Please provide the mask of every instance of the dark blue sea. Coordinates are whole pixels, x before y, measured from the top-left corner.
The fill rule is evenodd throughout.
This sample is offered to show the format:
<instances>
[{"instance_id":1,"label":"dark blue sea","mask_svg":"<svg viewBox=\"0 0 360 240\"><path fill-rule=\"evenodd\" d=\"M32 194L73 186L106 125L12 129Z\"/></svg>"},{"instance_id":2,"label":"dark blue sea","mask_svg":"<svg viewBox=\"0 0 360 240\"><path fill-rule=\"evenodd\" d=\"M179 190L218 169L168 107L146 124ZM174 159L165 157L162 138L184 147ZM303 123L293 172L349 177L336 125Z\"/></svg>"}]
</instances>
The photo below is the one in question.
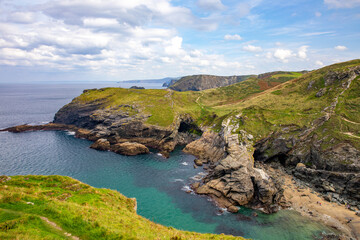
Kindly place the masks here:
<instances>
[{"instance_id":1,"label":"dark blue sea","mask_svg":"<svg viewBox=\"0 0 360 240\"><path fill-rule=\"evenodd\" d=\"M247 238L269 240L291 240L317 239L322 232L331 232L328 228L293 211L286 210L270 215L259 214L257 218L252 216L253 211L242 207L238 214L231 214L218 208L206 197L187 193L189 184L197 177L201 177L204 171L200 168L194 170L193 165L194 157L183 153L179 147L172 153L170 159L164 159L155 152L147 155L128 157L115 154L111 152L101 152L89 148L90 142L86 140L74 138L74 133L68 132L52 131L54 132L29 132L16 134L5 132L0 132L0 175L25 175L30 174L53 175L53 174L70 176L95 187L114 189L129 197L135 197L138 202L138 213L143 216L158 223L180 229L205 233L222 233L243 236ZM39 124L51 121L57 110L77 96L85 89L111 86L118 87L117 83L48 84L0 84L0 129L21 124ZM161 86L148 84L145 88L161 88Z\"/></svg>"}]
</instances>

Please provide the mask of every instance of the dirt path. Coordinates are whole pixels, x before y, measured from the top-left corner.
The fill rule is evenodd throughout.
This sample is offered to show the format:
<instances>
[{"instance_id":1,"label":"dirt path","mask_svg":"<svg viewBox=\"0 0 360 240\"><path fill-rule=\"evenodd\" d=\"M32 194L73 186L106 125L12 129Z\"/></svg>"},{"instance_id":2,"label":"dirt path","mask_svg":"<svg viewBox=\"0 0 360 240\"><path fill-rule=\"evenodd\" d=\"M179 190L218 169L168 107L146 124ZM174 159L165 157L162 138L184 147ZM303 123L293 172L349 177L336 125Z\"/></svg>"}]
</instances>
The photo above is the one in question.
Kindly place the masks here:
<instances>
[{"instance_id":1,"label":"dirt path","mask_svg":"<svg viewBox=\"0 0 360 240\"><path fill-rule=\"evenodd\" d=\"M50 221L48 218L41 216L40 217L41 219L49 225L57 230L58 230L64 233L65 236L69 237L74 240L79 240L81 239L75 236L70 235L72 234L66 232L59 226L54 222Z\"/></svg>"},{"instance_id":2,"label":"dirt path","mask_svg":"<svg viewBox=\"0 0 360 240\"><path fill-rule=\"evenodd\" d=\"M348 132L341 132L344 134L352 137L359 138L360 140L360 137L353 134L354 133Z\"/></svg>"},{"instance_id":3,"label":"dirt path","mask_svg":"<svg viewBox=\"0 0 360 240\"><path fill-rule=\"evenodd\" d=\"M171 104L171 108L174 109L174 102L172 97L173 93L173 90L169 89L166 89L169 93L164 96L166 98L168 98Z\"/></svg>"},{"instance_id":4,"label":"dirt path","mask_svg":"<svg viewBox=\"0 0 360 240\"><path fill-rule=\"evenodd\" d=\"M305 216L307 216L317 221L320 221L327 225L344 233L356 239L360 240L360 216L357 216L355 212L347 209L345 205L340 205L336 203L324 200L321 195L317 193L310 188L305 186L298 186L292 176L286 174L283 170L266 167L267 171L270 175L279 177L283 181L284 191L284 195L288 203L290 203L292 208Z\"/></svg>"},{"instance_id":5,"label":"dirt path","mask_svg":"<svg viewBox=\"0 0 360 240\"><path fill-rule=\"evenodd\" d=\"M360 125L360 123L354 122L350 120L343 117L341 118L345 121L353 124Z\"/></svg>"}]
</instances>

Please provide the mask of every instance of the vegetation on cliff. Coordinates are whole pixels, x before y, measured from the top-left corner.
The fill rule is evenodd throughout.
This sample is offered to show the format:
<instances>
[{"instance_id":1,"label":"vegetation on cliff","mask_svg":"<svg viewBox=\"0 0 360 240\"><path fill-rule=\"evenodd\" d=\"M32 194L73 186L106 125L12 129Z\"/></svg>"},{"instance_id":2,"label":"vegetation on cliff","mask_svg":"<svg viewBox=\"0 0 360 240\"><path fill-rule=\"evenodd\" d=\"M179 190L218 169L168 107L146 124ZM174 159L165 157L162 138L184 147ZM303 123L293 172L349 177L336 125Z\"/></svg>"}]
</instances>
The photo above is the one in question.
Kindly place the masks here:
<instances>
[{"instance_id":1,"label":"vegetation on cliff","mask_svg":"<svg viewBox=\"0 0 360 240\"><path fill-rule=\"evenodd\" d=\"M204 234L182 231L160 225L150 221L136 214L136 200L127 198L114 190L94 188L69 177L57 176L32 176L0 176L0 239L125 239L240 239L244 238L222 235Z\"/></svg>"}]
</instances>

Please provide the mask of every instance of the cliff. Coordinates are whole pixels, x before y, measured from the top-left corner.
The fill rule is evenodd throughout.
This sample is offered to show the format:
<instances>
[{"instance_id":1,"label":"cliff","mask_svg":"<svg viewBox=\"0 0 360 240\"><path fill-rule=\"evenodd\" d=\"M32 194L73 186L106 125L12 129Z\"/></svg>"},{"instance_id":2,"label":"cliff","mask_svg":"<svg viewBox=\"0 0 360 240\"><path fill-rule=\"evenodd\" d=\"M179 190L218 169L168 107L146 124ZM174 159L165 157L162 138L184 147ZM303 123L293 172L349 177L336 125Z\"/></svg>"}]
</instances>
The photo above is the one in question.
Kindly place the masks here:
<instances>
[{"instance_id":1,"label":"cliff","mask_svg":"<svg viewBox=\"0 0 360 240\"><path fill-rule=\"evenodd\" d=\"M354 208L360 208L360 174L360 143L360 110L360 60L354 60L325 67L305 74L277 72L252 77L229 86L193 92L182 92L166 90L108 88L88 90L58 111L53 123L78 128L76 136L85 138L95 141L93 148L101 150L109 150L128 155L148 152L147 148L156 148L166 156L178 145L187 145L184 150L197 156L196 164L204 167L209 173L204 179L193 186L197 193L210 195L221 205L236 213L239 205L257 208L269 213L289 205L283 195L283 185L274 176L268 175L265 168L259 168L261 164L277 167L282 165L288 173L301 180L323 195L329 201L348 205ZM34 127L22 127L29 130Z\"/></svg>"},{"instance_id":2,"label":"cliff","mask_svg":"<svg viewBox=\"0 0 360 240\"><path fill-rule=\"evenodd\" d=\"M278 84L295 78L301 76L304 72L286 72L278 71L256 75L249 75L227 76L201 75L195 75L187 76L183 77L178 80L175 80L166 85L168 87L173 90L178 91L202 91L202 90L218 88L227 86L244 81L248 79L254 79L258 80L261 90L265 90Z\"/></svg>"}]
</instances>

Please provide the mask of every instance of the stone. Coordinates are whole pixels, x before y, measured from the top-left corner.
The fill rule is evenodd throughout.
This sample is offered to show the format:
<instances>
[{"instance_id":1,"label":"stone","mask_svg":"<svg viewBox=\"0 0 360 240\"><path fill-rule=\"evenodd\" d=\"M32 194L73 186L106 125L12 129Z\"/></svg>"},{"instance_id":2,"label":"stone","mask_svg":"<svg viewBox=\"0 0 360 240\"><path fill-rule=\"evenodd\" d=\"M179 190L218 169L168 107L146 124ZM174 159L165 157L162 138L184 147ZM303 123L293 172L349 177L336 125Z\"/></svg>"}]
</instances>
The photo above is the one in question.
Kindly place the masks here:
<instances>
[{"instance_id":1,"label":"stone","mask_svg":"<svg viewBox=\"0 0 360 240\"><path fill-rule=\"evenodd\" d=\"M96 140L90 147L90 148L98 150L105 151L110 150L110 142L106 139L101 138L101 139Z\"/></svg>"},{"instance_id":2,"label":"stone","mask_svg":"<svg viewBox=\"0 0 360 240\"><path fill-rule=\"evenodd\" d=\"M124 155L133 156L141 154L145 154L149 153L149 149L144 145L139 143L131 142L125 142L123 143L119 143L112 146L112 150L117 153L120 154Z\"/></svg>"},{"instance_id":3,"label":"stone","mask_svg":"<svg viewBox=\"0 0 360 240\"><path fill-rule=\"evenodd\" d=\"M296 165L296 169L306 168L305 164L301 163L299 163Z\"/></svg>"},{"instance_id":4,"label":"stone","mask_svg":"<svg viewBox=\"0 0 360 240\"><path fill-rule=\"evenodd\" d=\"M194 162L197 166L202 166L203 164L202 160L200 159L195 159Z\"/></svg>"},{"instance_id":5,"label":"stone","mask_svg":"<svg viewBox=\"0 0 360 240\"><path fill-rule=\"evenodd\" d=\"M239 211L238 207L237 207L233 205L232 205L228 207L227 206L227 210L232 213L237 213Z\"/></svg>"},{"instance_id":6,"label":"stone","mask_svg":"<svg viewBox=\"0 0 360 240\"><path fill-rule=\"evenodd\" d=\"M317 92L315 96L318 97L322 97L326 92L327 91L326 88L323 88L321 89Z\"/></svg>"}]
</instances>

